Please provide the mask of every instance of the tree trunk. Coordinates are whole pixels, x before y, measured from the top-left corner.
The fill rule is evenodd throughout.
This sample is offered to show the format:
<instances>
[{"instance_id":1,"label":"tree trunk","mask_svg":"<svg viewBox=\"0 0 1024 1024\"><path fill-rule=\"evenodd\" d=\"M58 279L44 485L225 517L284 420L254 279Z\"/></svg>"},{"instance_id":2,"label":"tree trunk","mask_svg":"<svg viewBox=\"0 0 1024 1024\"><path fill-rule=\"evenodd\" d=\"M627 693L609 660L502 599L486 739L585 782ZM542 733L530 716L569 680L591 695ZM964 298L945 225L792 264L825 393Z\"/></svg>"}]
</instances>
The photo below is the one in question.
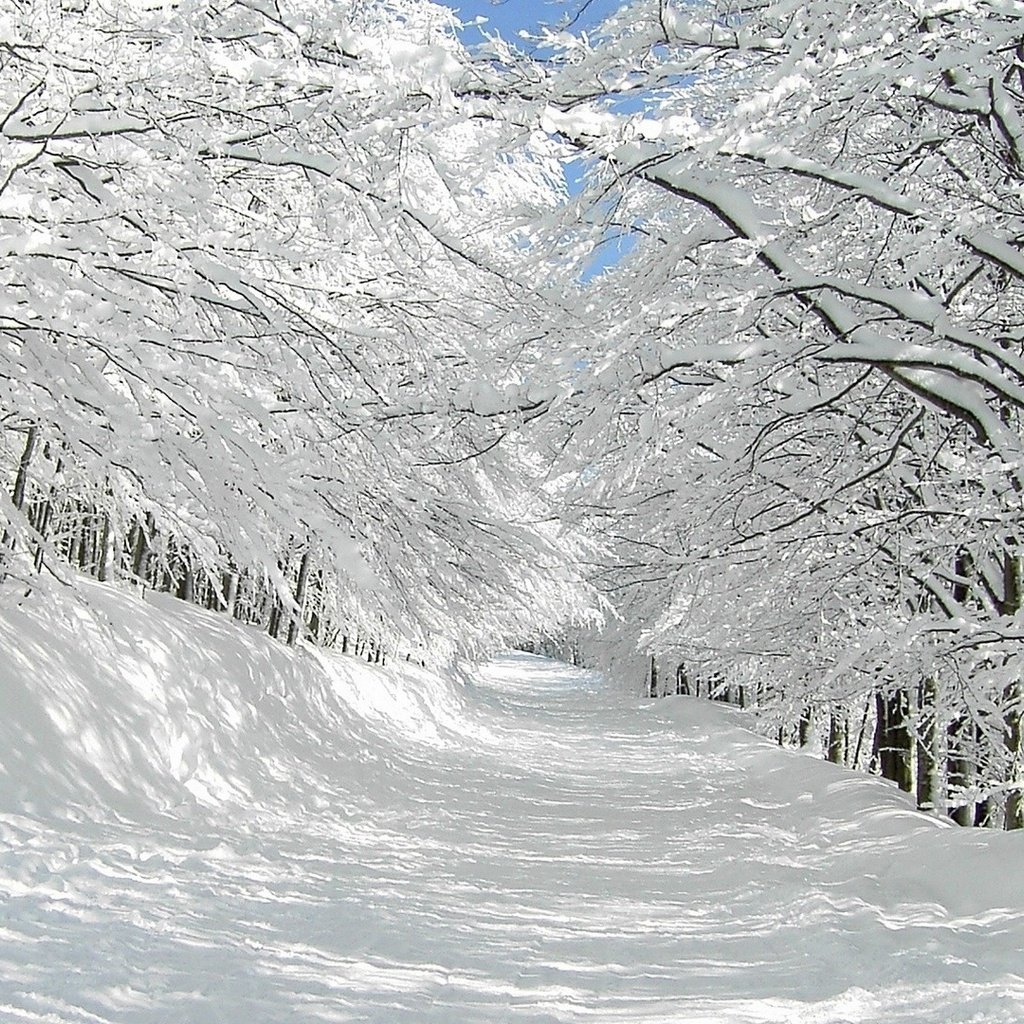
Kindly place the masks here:
<instances>
[{"instance_id":1,"label":"tree trunk","mask_svg":"<svg viewBox=\"0 0 1024 1024\"><path fill-rule=\"evenodd\" d=\"M919 809L940 814L945 811L945 796L940 777L939 739L940 731L936 726L938 712L936 687L934 679L929 678L922 681L918 689L918 727L916 731L917 753L917 803Z\"/></svg>"},{"instance_id":2,"label":"tree trunk","mask_svg":"<svg viewBox=\"0 0 1024 1024\"><path fill-rule=\"evenodd\" d=\"M913 765L913 739L909 713L909 696L906 690L898 688L888 694L876 693L876 711L878 718L878 727L876 737L879 770L883 777L895 781L902 790L911 794L914 788Z\"/></svg>"},{"instance_id":3,"label":"tree trunk","mask_svg":"<svg viewBox=\"0 0 1024 1024\"><path fill-rule=\"evenodd\" d=\"M229 617L234 617L236 613L238 594L238 573L232 570L224 571L222 584L224 603L224 610Z\"/></svg>"},{"instance_id":4,"label":"tree trunk","mask_svg":"<svg viewBox=\"0 0 1024 1024\"><path fill-rule=\"evenodd\" d=\"M97 564L97 577L102 582L107 582L116 575L114 561L115 534L110 515L103 514L102 519L102 526L99 532Z\"/></svg>"},{"instance_id":5,"label":"tree trunk","mask_svg":"<svg viewBox=\"0 0 1024 1024\"><path fill-rule=\"evenodd\" d=\"M685 663L680 662L677 666L676 671L676 695L689 695L690 691L689 683Z\"/></svg>"},{"instance_id":6,"label":"tree trunk","mask_svg":"<svg viewBox=\"0 0 1024 1024\"><path fill-rule=\"evenodd\" d=\"M16 509L23 512L26 496L28 475L37 441L37 428L33 425L27 429L25 445L21 456L12 491L12 503ZM14 538L9 525L0 543L4 552L14 549Z\"/></svg>"},{"instance_id":7,"label":"tree trunk","mask_svg":"<svg viewBox=\"0 0 1024 1024\"><path fill-rule=\"evenodd\" d=\"M41 505L34 525L40 539L36 549L34 560L36 571L41 571L44 558L44 544L47 540L57 498L57 480L61 476L63 468L63 459L58 457L54 470L54 479L50 486L47 498Z\"/></svg>"},{"instance_id":8,"label":"tree trunk","mask_svg":"<svg viewBox=\"0 0 1024 1024\"><path fill-rule=\"evenodd\" d=\"M67 557L69 564L77 567L80 563L79 551L82 541L82 534L81 525L77 518L76 518L69 528L68 534Z\"/></svg>"},{"instance_id":9,"label":"tree trunk","mask_svg":"<svg viewBox=\"0 0 1024 1024\"><path fill-rule=\"evenodd\" d=\"M833 764L841 765L845 763L846 751L844 722L834 710L830 713L827 758Z\"/></svg>"},{"instance_id":10,"label":"tree trunk","mask_svg":"<svg viewBox=\"0 0 1024 1024\"><path fill-rule=\"evenodd\" d=\"M995 806L991 798L987 797L980 801L975 805L974 826L981 828L991 828L996 826Z\"/></svg>"},{"instance_id":11,"label":"tree trunk","mask_svg":"<svg viewBox=\"0 0 1024 1024\"><path fill-rule=\"evenodd\" d=\"M855 770L859 769L861 755L867 730L867 726L872 703L869 698L865 704L864 711L858 736L852 759L850 766Z\"/></svg>"},{"instance_id":12,"label":"tree trunk","mask_svg":"<svg viewBox=\"0 0 1024 1024\"><path fill-rule=\"evenodd\" d=\"M1004 828L1008 830L1016 830L1024 828L1024 773L1022 741L1021 704L1023 694L1021 684L1017 682L1008 687L1005 694L1007 701L1004 730L1005 742L1009 759L1008 782L1017 786L1007 791L1004 815Z\"/></svg>"},{"instance_id":13,"label":"tree trunk","mask_svg":"<svg viewBox=\"0 0 1024 1024\"><path fill-rule=\"evenodd\" d=\"M813 727L813 713L811 707L805 707L801 713L798 728L799 747L803 748L809 745L811 739Z\"/></svg>"},{"instance_id":14,"label":"tree trunk","mask_svg":"<svg viewBox=\"0 0 1024 1024\"><path fill-rule=\"evenodd\" d=\"M267 626L267 631L269 636L276 639L280 625L281 617L280 604L279 600L274 599L271 605Z\"/></svg>"},{"instance_id":15,"label":"tree trunk","mask_svg":"<svg viewBox=\"0 0 1024 1024\"><path fill-rule=\"evenodd\" d=\"M311 561L311 550L307 547L303 554L300 564L295 594L295 601L296 609L293 613L289 625L287 641L289 646L294 646L304 628L304 613L309 572Z\"/></svg>"},{"instance_id":16,"label":"tree trunk","mask_svg":"<svg viewBox=\"0 0 1024 1024\"><path fill-rule=\"evenodd\" d=\"M189 603L194 603L195 593L195 583L194 576L190 560L183 556L179 561L182 574L175 592L178 598Z\"/></svg>"},{"instance_id":17,"label":"tree trunk","mask_svg":"<svg viewBox=\"0 0 1024 1024\"><path fill-rule=\"evenodd\" d=\"M957 718L947 726L947 738L948 750L946 768L948 785L955 789L957 801L961 804L950 811L951 819L965 827L973 826L975 818L975 807L973 801L966 801L963 795L970 787L973 780L973 767L964 748L964 739L968 731L966 719Z\"/></svg>"},{"instance_id":18,"label":"tree trunk","mask_svg":"<svg viewBox=\"0 0 1024 1024\"><path fill-rule=\"evenodd\" d=\"M1004 827L1008 830L1024 829L1024 795L1019 787L1024 783L1022 767L1021 685L1015 681L1004 689L1004 723L1003 728L1008 768L1006 781L1018 787L1008 791L1004 812ZM1001 610L1004 615L1015 615L1021 609L1021 569L1019 556L1014 551L1006 551L1003 561L1003 606Z\"/></svg>"},{"instance_id":19,"label":"tree trunk","mask_svg":"<svg viewBox=\"0 0 1024 1024\"><path fill-rule=\"evenodd\" d=\"M24 507L27 488L28 475L36 445L38 436L37 427L33 425L27 429L26 440L20 460L12 493L12 503L20 512Z\"/></svg>"}]
</instances>

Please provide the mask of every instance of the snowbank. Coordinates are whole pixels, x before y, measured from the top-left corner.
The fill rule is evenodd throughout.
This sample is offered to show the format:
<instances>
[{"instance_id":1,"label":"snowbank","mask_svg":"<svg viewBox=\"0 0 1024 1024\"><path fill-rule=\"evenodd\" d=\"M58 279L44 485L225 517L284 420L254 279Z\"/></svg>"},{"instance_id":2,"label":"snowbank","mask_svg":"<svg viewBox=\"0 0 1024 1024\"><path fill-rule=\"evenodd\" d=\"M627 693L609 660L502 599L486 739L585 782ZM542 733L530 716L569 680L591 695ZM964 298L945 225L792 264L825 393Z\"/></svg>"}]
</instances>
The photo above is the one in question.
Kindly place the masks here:
<instances>
[{"instance_id":1,"label":"snowbank","mask_svg":"<svg viewBox=\"0 0 1024 1024\"><path fill-rule=\"evenodd\" d=\"M989 829L967 829L917 810L912 800L891 782L828 763L808 754L780 748L744 727L745 714L740 710L696 698L674 697L652 704L649 717L667 724L701 763L721 766L721 783L730 795L729 806L718 813L733 813L737 834L768 828L781 830L808 870L827 870L829 886L836 892L851 891L889 909L891 920L919 920L941 928L1014 920L1024 939L1024 874L1019 866L1024 855L1024 835ZM751 862L748 882L755 882L757 872L772 865Z\"/></svg>"},{"instance_id":2,"label":"snowbank","mask_svg":"<svg viewBox=\"0 0 1024 1024\"><path fill-rule=\"evenodd\" d=\"M386 790L388 771L378 771L370 786L367 779L388 750L447 745L471 729L461 684L408 664L384 669L352 658L304 649L292 650L230 620L161 595L146 596L84 581L78 593L31 595L17 603L18 591L6 590L0 626L0 809L41 814L136 818L170 814L269 814L284 802L293 810L321 806L325 778L351 777L353 799Z\"/></svg>"}]
</instances>

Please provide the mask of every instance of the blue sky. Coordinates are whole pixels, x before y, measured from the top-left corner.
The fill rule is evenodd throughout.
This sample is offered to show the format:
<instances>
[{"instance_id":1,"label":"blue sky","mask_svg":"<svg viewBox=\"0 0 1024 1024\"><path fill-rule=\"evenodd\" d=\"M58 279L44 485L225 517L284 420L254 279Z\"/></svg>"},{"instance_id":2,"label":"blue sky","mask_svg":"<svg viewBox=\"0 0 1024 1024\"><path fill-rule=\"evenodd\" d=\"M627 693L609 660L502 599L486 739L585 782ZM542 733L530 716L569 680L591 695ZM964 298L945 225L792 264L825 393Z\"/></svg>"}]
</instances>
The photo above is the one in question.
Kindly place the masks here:
<instances>
[{"instance_id":1,"label":"blue sky","mask_svg":"<svg viewBox=\"0 0 1024 1024\"><path fill-rule=\"evenodd\" d=\"M540 23L557 24L565 20L576 19L575 28L591 28L604 17L621 6L622 0L447 0L447 5L456 11L463 21L470 21L479 16L487 18L486 30L499 33L507 39L516 38L522 29L535 29ZM471 30L466 33L466 43L472 43L474 38Z\"/></svg>"},{"instance_id":2,"label":"blue sky","mask_svg":"<svg viewBox=\"0 0 1024 1024\"><path fill-rule=\"evenodd\" d=\"M482 32L499 34L509 40L518 40L520 32L534 30L543 22L554 26L572 22L574 31L591 29L605 17L619 8L624 0L446 0L448 6L454 9L464 23L480 17L487 18L487 23L479 28L469 28L463 34L465 43L471 46L482 38ZM583 280L590 280L617 263L633 247L634 239L609 236L595 251L587 268L583 273ZM566 183L571 194L579 191L581 184L582 164L574 160L565 167Z\"/></svg>"}]
</instances>

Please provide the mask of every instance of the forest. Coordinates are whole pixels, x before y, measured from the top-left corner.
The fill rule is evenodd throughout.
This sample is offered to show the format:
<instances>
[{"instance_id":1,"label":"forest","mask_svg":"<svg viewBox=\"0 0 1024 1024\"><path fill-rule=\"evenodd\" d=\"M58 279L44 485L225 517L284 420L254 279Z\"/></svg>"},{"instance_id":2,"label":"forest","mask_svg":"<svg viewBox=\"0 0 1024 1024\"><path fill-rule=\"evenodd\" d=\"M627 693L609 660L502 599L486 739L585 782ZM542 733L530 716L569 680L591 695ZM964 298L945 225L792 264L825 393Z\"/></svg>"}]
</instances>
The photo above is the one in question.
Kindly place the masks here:
<instances>
[{"instance_id":1,"label":"forest","mask_svg":"<svg viewBox=\"0 0 1024 1024\"><path fill-rule=\"evenodd\" d=\"M7 597L77 588L85 577L169 594L258 627L284 644L319 644L370 659L442 665L512 647L557 648L652 698L681 692L742 705L769 737L894 781L924 810L966 825L1024 828L1022 541L1024 518L1024 9L1008 0L631 0L593 25L567 14L516 43L491 33L470 44L451 9L422 0L18 0L0 10L0 565Z\"/></svg>"}]
</instances>

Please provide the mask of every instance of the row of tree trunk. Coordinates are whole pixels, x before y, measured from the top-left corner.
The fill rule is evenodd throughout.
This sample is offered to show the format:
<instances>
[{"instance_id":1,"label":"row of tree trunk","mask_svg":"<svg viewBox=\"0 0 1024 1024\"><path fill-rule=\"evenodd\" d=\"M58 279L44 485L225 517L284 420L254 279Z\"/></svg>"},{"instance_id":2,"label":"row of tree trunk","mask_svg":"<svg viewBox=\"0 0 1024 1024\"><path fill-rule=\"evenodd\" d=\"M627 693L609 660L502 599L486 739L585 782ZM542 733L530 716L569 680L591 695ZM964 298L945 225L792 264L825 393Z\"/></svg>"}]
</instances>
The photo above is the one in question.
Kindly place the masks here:
<instances>
[{"instance_id":1,"label":"row of tree trunk","mask_svg":"<svg viewBox=\"0 0 1024 1024\"><path fill-rule=\"evenodd\" d=\"M818 746L827 760L845 767L869 771L892 781L913 797L922 811L948 816L961 825L1024 829L1024 802L1021 790L1021 688L1007 688L1002 706L992 709L987 719L966 713L944 694L932 679L924 679L913 690L887 681L865 697L859 707L836 705L822 707L804 706L791 724L778 725L776 735L779 745ZM744 707L765 708L767 695L758 688L729 682L721 671L702 672L678 663L669 675L652 655L649 662L646 691L653 698L672 694L702 697Z\"/></svg>"},{"instance_id":2,"label":"row of tree trunk","mask_svg":"<svg viewBox=\"0 0 1024 1024\"><path fill-rule=\"evenodd\" d=\"M225 555L215 570L196 555L189 545L166 528L160 529L152 513L132 518L129 523L118 522L111 511L113 503L81 497L67 491L63 479L65 459L40 440L38 427L28 426L10 495L13 514L0 543L0 570L7 576L20 543L26 547L35 571L41 571L53 560L102 581L119 579L174 596L208 610L224 612L240 622L261 628L269 635L292 646L303 640L323 647L333 647L380 665L388 653L380 635L333 621L327 576L308 537L291 537L277 561L283 586L274 584L265 574L237 566ZM32 471L36 464L45 469L34 483Z\"/></svg>"}]
</instances>

